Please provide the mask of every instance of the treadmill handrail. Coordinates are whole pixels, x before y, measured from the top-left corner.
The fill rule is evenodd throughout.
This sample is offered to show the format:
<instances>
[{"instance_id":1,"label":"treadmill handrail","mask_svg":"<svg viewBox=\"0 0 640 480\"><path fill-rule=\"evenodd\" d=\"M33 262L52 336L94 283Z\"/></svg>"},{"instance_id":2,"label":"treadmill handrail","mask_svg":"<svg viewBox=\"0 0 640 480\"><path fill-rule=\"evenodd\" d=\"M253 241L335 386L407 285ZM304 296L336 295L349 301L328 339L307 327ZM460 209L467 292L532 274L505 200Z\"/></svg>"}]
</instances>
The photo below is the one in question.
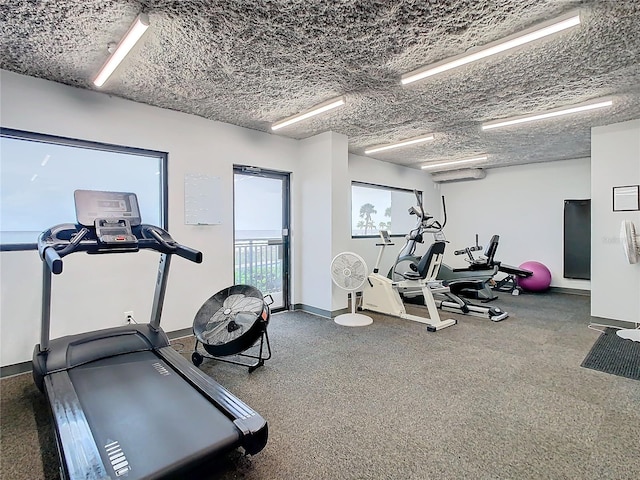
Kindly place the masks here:
<instances>
[{"instance_id":1,"label":"treadmill handrail","mask_svg":"<svg viewBox=\"0 0 640 480\"><path fill-rule=\"evenodd\" d=\"M142 227L146 227L144 231L149 232L162 248L157 250L163 253L174 253L186 259L196 263L202 263L202 253L196 250L173 241L167 232L154 226L146 225ZM170 241L168 241L164 238L163 234L170 237ZM148 248L156 249L151 244Z\"/></svg>"},{"instance_id":2,"label":"treadmill handrail","mask_svg":"<svg viewBox=\"0 0 640 480\"><path fill-rule=\"evenodd\" d=\"M106 248L99 242L94 229L85 227L79 224L70 224L66 223L54 226L41 233L38 239L38 247L41 258L49 264L52 273L57 274L62 273L62 258L72 253L85 252L92 254L101 254L122 253L126 251L136 251L142 249L148 249L168 254L175 254L195 263L202 263L202 252L176 242L167 231L157 226L145 224L131 228L137 240L137 246L120 249L116 247Z\"/></svg>"},{"instance_id":3,"label":"treadmill handrail","mask_svg":"<svg viewBox=\"0 0 640 480\"><path fill-rule=\"evenodd\" d=\"M195 263L202 263L203 256L201 252L176 242L167 231L157 226L142 224L131 228L131 233L135 236L136 242L128 242L123 245L106 245L99 240L96 229L78 224L65 223L54 226L38 235L38 251L43 262L41 324L39 351L44 352L48 351L50 340L51 275L57 275L63 272L63 257L72 253L85 252L93 254L135 252L141 249L150 249L161 253L161 260L159 266L159 276L162 280L157 282L154 297L150 324L155 330L159 329L161 315L171 256L175 254Z\"/></svg>"},{"instance_id":4,"label":"treadmill handrail","mask_svg":"<svg viewBox=\"0 0 640 480\"><path fill-rule=\"evenodd\" d=\"M51 272L56 275L62 273L63 268L63 264L62 259L58 252L53 248L45 248L43 251L43 259L47 264Z\"/></svg>"}]
</instances>

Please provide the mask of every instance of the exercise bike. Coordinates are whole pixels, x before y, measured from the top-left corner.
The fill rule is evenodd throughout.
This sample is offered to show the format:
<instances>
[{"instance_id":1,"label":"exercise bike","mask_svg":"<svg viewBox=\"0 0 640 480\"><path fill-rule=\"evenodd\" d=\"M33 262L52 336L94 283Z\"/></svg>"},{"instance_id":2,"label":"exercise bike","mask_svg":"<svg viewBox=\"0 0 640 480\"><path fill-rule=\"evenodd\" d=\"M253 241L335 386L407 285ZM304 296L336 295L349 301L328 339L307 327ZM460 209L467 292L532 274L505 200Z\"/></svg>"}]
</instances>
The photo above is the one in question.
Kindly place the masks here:
<instances>
[{"instance_id":1,"label":"exercise bike","mask_svg":"<svg viewBox=\"0 0 640 480\"><path fill-rule=\"evenodd\" d=\"M423 256L416 266L416 271L400 282L395 282L379 273L379 264L386 247L393 245L387 230L381 230L380 235L383 242L376 245L381 247L377 259L373 272L369 275L363 292L361 309L377 312L426 324L428 331L432 332L457 324L455 319L441 320L433 294L446 292L449 288L435 281L444 253L444 243L435 242ZM428 309L429 318L422 317L407 313L399 291L405 288L414 288L420 291L424 297L424 302Z\"/></svg>"},{"instance_id":2,"label":"exercise bike","mask_svg":"<svg viewBox=\"0 0 640 480\"><path fill-rule=\"evenodd\" d=\"M404 300L414 303L424 302L421 290L412 285L400 284L404 279L411 278L422 258L415 255L417 244L424 243L424 235L429 232L434 238L434 243L446 244L446 239L442 231L447 221L445 200L442 196L443 212L443 221L441 222L424 210L421 192L414 190L417 206L409 209L408 213L417 217L416 225L406 237L406 243L400 251L393 266L389 272L388 277L399 284L399 293ZM433 281L447 287L447 290L435 291L434 302L439 309L456 313L487 318L493 321L500 321L508 317L508 313L498 307L473 304L460 297L456 291L455 282L449 282L439 279L439 269ZM450 268L441 263L440 268Z\"/></svg>"},{"instance_id":3,"label":"exercise bike","mask_svg":"<svg viewBox=\"0 0 640 480\"><path fill-rule=\"evenodd\" d=\"M473 252L482 250L482 246L478 245L478 236L476 233L475 245L464 249L455 251L455 255L467 254L465 260L470 264L465 268L451 268L443 263L438 278L447 282L454 293L470 298L477 299L486 302L499 298L492 291L500 291L510 293L514 295L519 295L521 290L517 282L517 278L527 278L533 275L532 271L508 265L494 259L500 239L499 235L493 235L483 255L475 257ZM507 274L504 278L498 279L494 278L499 272Z\"/></svg>"}]
</instances>

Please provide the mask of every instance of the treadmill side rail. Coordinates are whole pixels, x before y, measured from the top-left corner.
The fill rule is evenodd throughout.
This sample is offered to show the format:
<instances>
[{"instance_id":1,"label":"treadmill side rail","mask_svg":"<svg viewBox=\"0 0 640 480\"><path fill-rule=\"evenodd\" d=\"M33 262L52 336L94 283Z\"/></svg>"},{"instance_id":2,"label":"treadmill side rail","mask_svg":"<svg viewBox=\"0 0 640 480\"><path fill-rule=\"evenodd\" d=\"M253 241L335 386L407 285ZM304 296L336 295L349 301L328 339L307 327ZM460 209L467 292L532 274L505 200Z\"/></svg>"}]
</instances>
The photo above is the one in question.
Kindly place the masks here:
<instances>
[{"instance_id":1,"label":"treadmill side rail","mask_svg":"<svg viewBox=\"0 0 640 480\"><path fill-rule=\"evenodd\" d=\"M57 436L65 472L70 479L103 480L111 479L105 467L77 395L67 372L63 371L46 376L44 380L47 394L57 429Z\"/></svg>"},{"instance_id":2,"label":"treadmill side rail","mask_svg":"<svg viewBox=\"0 0 640 480\"><path fill-rule=\"evenodd\" d=\"M250 407L223 387L190 363L170 346L155 351L181 375L192 384L204 395L217 405L234 423L243 435L242 445L247 452L252 455L261 451L267 443L268 433L268 426L266 420Z\"/></svg>"}]
</instances>

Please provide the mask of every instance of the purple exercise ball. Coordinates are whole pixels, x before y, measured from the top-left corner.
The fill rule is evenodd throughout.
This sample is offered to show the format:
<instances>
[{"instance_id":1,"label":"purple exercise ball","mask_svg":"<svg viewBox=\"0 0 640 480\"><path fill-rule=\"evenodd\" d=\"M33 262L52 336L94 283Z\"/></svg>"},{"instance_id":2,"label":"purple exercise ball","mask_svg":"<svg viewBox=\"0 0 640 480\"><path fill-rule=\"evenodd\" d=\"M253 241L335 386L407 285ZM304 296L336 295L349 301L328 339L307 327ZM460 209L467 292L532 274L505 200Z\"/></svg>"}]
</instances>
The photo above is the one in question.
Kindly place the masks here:
<instances>
[{"instance_id":1,"label":"purple exercise ball","mask_svg":"<svg viewBox=\"0 0 640 480\"><path fill-rule=\"evenodd\" d=\"M550 286L551 282L551 273L545 265L536 261L528 261L520 265L521 269L532 271L533 275L526 278L518 278L518 284L523 290L533 292L539 292L547 290Z\"/></svg>"}]
</instances>

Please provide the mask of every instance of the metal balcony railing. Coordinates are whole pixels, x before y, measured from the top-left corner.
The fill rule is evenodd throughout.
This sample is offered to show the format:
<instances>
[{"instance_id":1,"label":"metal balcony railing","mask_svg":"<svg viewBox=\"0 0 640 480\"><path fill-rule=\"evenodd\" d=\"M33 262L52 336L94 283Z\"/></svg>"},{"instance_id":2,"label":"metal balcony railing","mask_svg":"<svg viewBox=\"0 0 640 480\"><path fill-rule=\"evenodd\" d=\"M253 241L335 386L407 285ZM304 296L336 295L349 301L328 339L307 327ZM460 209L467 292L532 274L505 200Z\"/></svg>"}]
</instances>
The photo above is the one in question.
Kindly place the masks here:
<instances>
[{"instance_id":1,"label":"metal balcony railing","mask_svg":"<svg viewBox=\"0 0 640 480\"><path fill-rule=\"evenodd\" d=\"M254 286L264 294L277 294L283 291L282 266L283 250L282 239L254 239L250 240L235 240L235 283Z\"/></svg>"}]
</instances>

